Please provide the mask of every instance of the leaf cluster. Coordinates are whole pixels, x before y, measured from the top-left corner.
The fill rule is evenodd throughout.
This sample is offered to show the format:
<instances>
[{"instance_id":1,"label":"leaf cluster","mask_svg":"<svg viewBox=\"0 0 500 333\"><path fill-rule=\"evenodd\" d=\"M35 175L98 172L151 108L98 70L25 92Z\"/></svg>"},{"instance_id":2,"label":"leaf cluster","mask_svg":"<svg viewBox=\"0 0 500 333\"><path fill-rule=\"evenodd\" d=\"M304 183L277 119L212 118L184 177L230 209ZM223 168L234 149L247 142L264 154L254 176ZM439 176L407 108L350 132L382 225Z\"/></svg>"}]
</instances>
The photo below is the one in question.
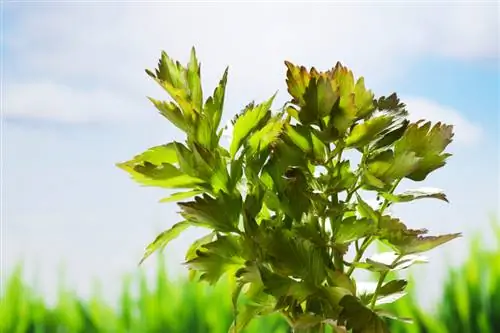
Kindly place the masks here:
<instances>
[{"instance_id":1,"label":"leaf cluster","mask_svg":"<svg viewBox=\"0 0 500 333\"><path fill-rule=\"evenodd\" d=\"M171 59L163 52L157 68L146 72L170 95L171 101L150 100L162 115L186 134L185 142L172 142L151 148L118 166L129 173L139 184L170 189L183 189L160 201L178 203L182 220L163 232L147 247L142 261L191 226L207 228L207 235L192 244L186 255L186 264L195 276L214 285L226 273L237 280L233 298L236 315L231 331L239 332L256 316L277 312L282 314L296 330L320 330L327 325L342 327L355 333L388 332L383 317L395 318L380 306L401 298L408 283L404 280L385 281L389 273L426 260L421 254L455 238L461 234L430 236L425 229L411 229L398 219L387 214L388 205L429 198L447 201L446 195L438 190L421 189L395 193L400 180L424 181L431 172L443 167L451 154L445 152L453 137L452 126L440 123L432 124L423 120L412 123L407 119L408 111L396 94L377 98L365 86L363 78L355 79L351 71L339 63L329 71L321 72L285 62L288 91L291 97L282 109L272 111L273 96L260 103L251 102L232 120L232 137L229 147L221 146L221 123L228 73L227 68L212 95L204 100L201 85L200 66L194 48L187 67ZM370 270L380 277L371 290L361 290L352 275L355 269ZM371 258L363 258L364 252L376 240L391 246L393 252L380 254ZM342 153L351 151L361 154L360 162L355 168ZM380 201L375 208L362 197L362 193L373 193ZM350 248L355 248L355 258L349 262L346 255Z\"/></svg>"}]
</instances>

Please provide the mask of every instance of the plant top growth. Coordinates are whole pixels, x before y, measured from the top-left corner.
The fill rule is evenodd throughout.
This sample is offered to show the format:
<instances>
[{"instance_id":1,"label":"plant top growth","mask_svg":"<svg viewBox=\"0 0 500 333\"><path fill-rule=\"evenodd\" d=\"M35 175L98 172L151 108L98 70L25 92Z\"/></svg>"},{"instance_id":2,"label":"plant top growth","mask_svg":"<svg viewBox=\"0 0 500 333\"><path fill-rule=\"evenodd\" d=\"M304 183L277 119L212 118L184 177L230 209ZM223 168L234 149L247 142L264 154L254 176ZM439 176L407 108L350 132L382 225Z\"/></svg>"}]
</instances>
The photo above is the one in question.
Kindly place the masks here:
<instances>
[{"instance_id":1,"label":"plant top growth","mask_svg":"<svg viewBox=\"0 0 500 333\"><path fill-rule=\"evenodd\" d=\"M281 109L271 110L275 95L260 103L250 102L232 121L232 138L228 148L221 145L223 111L228 73L227 68L212 95L207 98L203 96L199 64L194 48L186 68L163 52L157 68L146 73L167 92L171 99L166 101L149 98L161 115L186 134L184 142L171 142L153 147L118 166L129 173L134 180L143 185L179 190L161 202L176 202L180 209L180 221L162 233L147 247L142 261L191 226L207 228L207 234L193 243L186 254L186 266L201 280L214 285L224 275L233 276L236 282L232 297L235 311L235 319L230 332L240 332L254 317L278 312L285 317L295 332L323 332L328 325L337 332L370 333L388 332L385 318L404 320L391 314L382 306L404 296L407 281L403 279L387 280L388 273L425 261L421 254L461 235L455 233L430 237L426 229L410 229L399 219L387 213L388 206L426 198L447 201L446 195L438 190L397 190L398 185L404 178L420 183L432 172L444 166L450 155L445 150L453 138L453 126L421 120L413 123L407 119L408 111L396 94L376 98L365 86L363 78L355 79L352 72L340 63L330 70L323 72L286 62L286 81L290 99ZM372 289L361 288L353 276L354 270L367 270L378 275L378 281ZM365 251L374 241L389 245L392 251L365 258ZM344 156L351 151L360 154L360 162L356 167ZM361 194L369 192L378 198L378 206L369 205ZM351 247L355 254L351 261L346 254Z\"/></svg>"}]
</instances>

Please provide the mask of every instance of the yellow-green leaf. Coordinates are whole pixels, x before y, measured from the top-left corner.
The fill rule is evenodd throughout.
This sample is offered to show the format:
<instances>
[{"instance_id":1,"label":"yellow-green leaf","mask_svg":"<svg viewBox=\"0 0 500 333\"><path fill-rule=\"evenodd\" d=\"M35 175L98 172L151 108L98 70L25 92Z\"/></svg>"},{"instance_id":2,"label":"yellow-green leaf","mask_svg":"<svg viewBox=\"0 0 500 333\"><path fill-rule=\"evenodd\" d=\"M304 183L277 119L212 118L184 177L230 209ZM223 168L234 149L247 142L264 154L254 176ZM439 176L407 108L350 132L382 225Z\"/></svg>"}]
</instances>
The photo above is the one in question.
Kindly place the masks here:
<instances>
[{"instance_id":1,"label":"yellow-green leaf","mask_svg":"<svg viewBox=\"0 0 500 333\"><path fill-rule=\"evenodd\" d=\"M255 154L262 151L268 147L269 145L277 140L281 133L283 128L283 120L277 117L271 119L263 128L251 135L248 141L249 153L251 154Z\"/></svg>"},{"instance_id":2,"label":"yellow-green leaf","mask_svg":"<svg viewBox=\"0 0 500 333\"><path fill-rule=\"evenodd\" d=\"M394 117L386 116L379 116L381 117L372 118L362 123L357 124L352 130L349 135L346 139L346 147L352 147L361 148L368 144L377 138L378 135L392 123Z\"/></svg>"},{"instance_id":3,"label":"yellow-green leaf","mask_svg":"<svg viewBox=\"0 0 500 333\"><path fill-rule=\"evenodd\" d=\"M191 50L191 54L190 59L187 70L187 82L189 87L190 93L190 98L195 108L199 112L201 112L203 103L203 98L201 82L200 71L200 65L197 59L196 52L194 46Z\"/></svg>"},{"instance_id":4,"label":"yellow-green leaf","mask_svg":"<svg viewBox=\"0 0 500 333\"><path fill-rule=\"evenodd\" d=\"M156 251L162 249L172 240L176 238L186 229L190 226L190 223L186 221L182 221L175 224L169 229L165 231L158 235L154 241L148 245L142 258L139 263L139 266L145 260L152 254Z\"/></svg>"},{"instance_id":5,"label":"yellow-green leaf","mask_svg":"<svg viewBox=\"0 0 500 333\"><path fill-rule=\"evenodd\" d=\"M274 94L270 99L263 103L256 106L251 105L251 106L244 110L243 114L239 116L234 124L233 135L230 150L231 157L234 158L242 143L242 141L248 137L252 131L256 129L263 120L270 116L270 108L275 97Z\"/></svg>"},{"instance_id":6,"label":"yellow-green leaf","mask_svg":"<svg viewBox=\"0 0 500 333\"><path fill-rule=\"evenodd\" d=\"M153 103L160 113L177 127L186 133L189 129L189 124L184 117L183 113L181 111L178 106L171 102L161 101L148 97L149 100Z\"/></svg>"},{"instance_id":7,"label":"yellow-green leaf","mask_svg":"<svg viewBox=\"0 0 500 333\"><path fill-rule=\"evenodd\" d=\"M164 198L159 201L160 203L164 203L173 202L189 198L197 195L203 193L203 191L195 190L193 191L181 192L175 193L168 197Z\"/></svg>"}]
</instances>

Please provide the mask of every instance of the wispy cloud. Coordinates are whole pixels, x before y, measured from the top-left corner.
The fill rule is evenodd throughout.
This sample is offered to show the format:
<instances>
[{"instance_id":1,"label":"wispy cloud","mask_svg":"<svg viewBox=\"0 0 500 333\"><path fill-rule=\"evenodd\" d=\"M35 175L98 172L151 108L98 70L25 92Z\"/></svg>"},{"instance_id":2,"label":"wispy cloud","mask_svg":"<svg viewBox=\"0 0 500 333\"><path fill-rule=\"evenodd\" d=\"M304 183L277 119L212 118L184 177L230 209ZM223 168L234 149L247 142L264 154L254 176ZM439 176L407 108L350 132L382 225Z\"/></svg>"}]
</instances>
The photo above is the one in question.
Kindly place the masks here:
<instances>
[{"instance_id":1,"label":"wispy cloud","mask_svg":"<svg viewBox=\"0 0 500 333\"><path fill-rule=\"evenodd\" d=\"M369 86L379 88L396 76L403 76L419 57L438 55L469 60L498 59L498 49L495 42L498 36L498 23L493 6L451 5L420 6L410 5L351 6L328 4L179 4L163 4L121 5L79 5L23 7L18 13L18 19L8 28L5 42L7 53L15 60L7 69L7 116L40 117L61 121L110 121L128 117L136 112L128 106L131 100L137 104L142 95L154 93L152 83L144 76L143 67L154 65L162 48L175 58L186 60L191 46L195 45L203 63L202 70L207 89L213 87L225 66L231 65L227 104L234 107L251 99L264 99L278 88L283 93L278 97L285 98L283 59L287 59L305 65L315 65L323 69L331 67L339 59L359 74L365 75ZM113 16L113 24L108 20Z\"/></svg>"}]
</instances>

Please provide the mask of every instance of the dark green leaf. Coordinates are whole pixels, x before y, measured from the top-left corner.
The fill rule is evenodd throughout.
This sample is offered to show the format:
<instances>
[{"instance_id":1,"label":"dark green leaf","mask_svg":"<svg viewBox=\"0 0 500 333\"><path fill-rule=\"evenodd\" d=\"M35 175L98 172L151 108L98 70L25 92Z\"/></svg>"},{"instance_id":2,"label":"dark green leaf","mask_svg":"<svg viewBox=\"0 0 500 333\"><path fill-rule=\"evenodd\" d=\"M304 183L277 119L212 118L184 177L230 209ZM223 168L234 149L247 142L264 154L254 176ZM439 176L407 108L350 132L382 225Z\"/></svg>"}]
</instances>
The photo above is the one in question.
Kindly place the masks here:
<instances>
[{"instance_id":1,"label":"dark green leaf","mask_svg":"<svg viewBox=\"0 0 500 333\"><path fill-rule=\"evenodd\" d=\"M306 301L305 300L317 291L317 289L311 286L306 283L297 281L288 277L285 277L278 274L272 272L264 267L260 266L259 269L261 275L262 281L265 287L264 291L269 294L277 298L283 297L290 296L300 302Z\"/></svg>"},{"instance_id":2,"label":"dark green leaf","mask_svg":"<svg viewBox=\"0 0 500 333\"><path fill-rule=\"evenodd\" d=\"M347 329L352 329L352 333L389 333L388 328L383 320L374 312L365 306L355 297L347 294L341 301L340 304L343 309L340 314L338 322L339 324L347 327Z\"/></svg>"},{"instance_id":3,"label":"dark green leaf","mask_svg":"<svg viewBox=\"0 0 500 333\"><path fill-rule=\"evenodd\" d=\"M214 236L215 238L216 232L212 232L194 241L189 248L186 253L185 260L188 261L195 258L196 256L197 251L201 249L201 247L213 241Z\"/></svg>"},{"instance_id":4,"label":"dark green leaf","mask_svg":"<svg viewBox=\"0 0 500 333\"><path fill-rule=\"evenodd\" d=\"M307 313L306 314L302 314L298 316L294 323L294 330L303 330L310 329L314 327L317 327L323 320L323 318L319 316Z\"/></svg>"},{"instance_id":5,"label":"dark green leaf","mask_svg":"<svg viewBox=\"0 0 500 333\"><path fill-rule=\"evenodd\" d=\"M226 195L221 192L219 197L213 198L205 194L201 197L196 197L195 201L178 203L182 210L181 215L186 219L194 224L206 227L210 227L222 232L239 232L238 228L237 228L242 204L241 197L237 197Z\"/></svg>"},{"instance_id":6,"label":"dark green leaf","mask_svg":"<svg viewBox=\"0 0 500 333\"><path fill-rule=\"evenodd\" d=\"M376 224L371 220L367 218L357 219L354 215L343 220L335 234L335 243L349 243L354 241L371 235L376 232Z\"/></svg>"},{"instance_id":7,"label":"dark green leaf","mask_svg":"<svg viewBox=\"0 0 500 333\"><path fill-rule=\"evenodd\" d=\"M402 297L406 295L405 289L408 283L406 280L392 280L381 287L378 292L377 297L376 305L387 304L392 303L396 301Z\"/></svg>"},{"instance_id":8,"label":"dark green leaf","mask_svg":"<svg viewBox=\"0 0 500 333\"><path fill-rule=\"evenodd\" d=\"M202 273L200 280L206 281L214 285L227 271L240 268L244 266L245 260L241 257L242 251L240 239L235 236L219 236L217 240L204 245L196 252L196 257L186 262L186 264L191 270L195 270Z\"/></svg>"},{"instance_id":9,"label":"dark green leaf","mask_svg":"<svg viewBox=\"0 0 500 333\"><path fill-rule=\"evenodd\" d=\"M352 295L356 295L356 287L354 282L347 275L340 271L338 271L328 270L328 276L330 284L335 287L340 287L345 289L349 291Z\"/></svg>"},{"instance_id":10,"label":"dark green leaf","mask_svg":"<svg viewBox=\"0 0 500 333\"><path fill-rule=\"evenodd\" d=\"M386 130L382 132L380 137L373 145L373 149L378 149L386 147L391 145L402 137L406 130L410 122L405 119L401 119L398 121L396 121Z\"/></svg>"},{"instance_id":11,"label":"dark green leaf","mask_svg":"<svg viewBox=\"0 0 500 333\"><path fill-rule=\"evenodd\" d=\"M390 312L385 309L384 310L378 309L377 308L376 312L379 316L387 318L394 320L403 322L409 324L413 324L413 320L410 318L406 318L400 317Z\"/></svg>"},{"instance_id":12,"label":"dark green leaf","mask_svg":"<svg viewBox=\"0 0 500 333\"><path fill-rule=\"evenodd\" d=\"M417 230L407 228L400 220L386 216L384 216L379 223L380 229L379 231L381 240L384 240L400 254L410 254L424 252L432 249L438 246L461 236L461 233L450 234L438 236L421 236L427 233L427 230L423 229Z\"/></svg>"}]
</instances>

